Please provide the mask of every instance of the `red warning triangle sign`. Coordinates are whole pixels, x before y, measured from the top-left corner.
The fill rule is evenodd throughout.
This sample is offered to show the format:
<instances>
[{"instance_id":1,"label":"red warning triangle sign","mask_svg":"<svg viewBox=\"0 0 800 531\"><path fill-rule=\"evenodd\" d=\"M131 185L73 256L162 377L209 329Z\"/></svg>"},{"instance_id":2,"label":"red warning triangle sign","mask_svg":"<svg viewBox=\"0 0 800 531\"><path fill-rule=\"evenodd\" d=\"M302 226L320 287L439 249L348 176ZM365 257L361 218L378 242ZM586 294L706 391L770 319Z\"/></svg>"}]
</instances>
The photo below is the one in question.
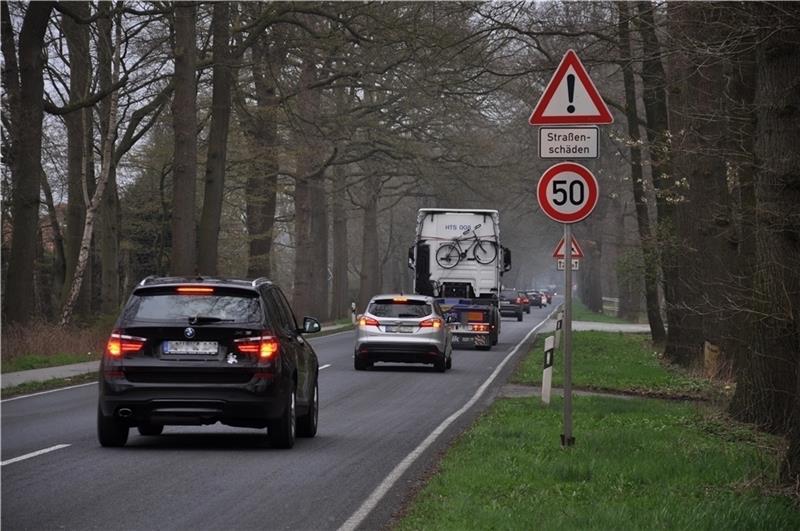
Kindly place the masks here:
<instances>
[{"instance_id":1,"label":"red warning triangle sign","mask_svg":"<svg viewBox=\"0 0 800 531\"><path fill-rule=\"evenodd\" d=\"M574 236L572 238L571 259L578 259L584 257L582 250ZM563 237L562 237L553 253L553 257L559 259L565 259L565 241Z\"/></svg>"},{"instance_id":2,"label":"red warning triangle sign","mask_svg":"<svg viewBox=\"0 0 800 531\"><path fill-rule=\"evenodd\" d=\"M583 65L574 51L570 49L566 52L554 74L534 109L529 121L530 125L609 124L613 122L613 117Z\"/></svg>"}]
</instances>

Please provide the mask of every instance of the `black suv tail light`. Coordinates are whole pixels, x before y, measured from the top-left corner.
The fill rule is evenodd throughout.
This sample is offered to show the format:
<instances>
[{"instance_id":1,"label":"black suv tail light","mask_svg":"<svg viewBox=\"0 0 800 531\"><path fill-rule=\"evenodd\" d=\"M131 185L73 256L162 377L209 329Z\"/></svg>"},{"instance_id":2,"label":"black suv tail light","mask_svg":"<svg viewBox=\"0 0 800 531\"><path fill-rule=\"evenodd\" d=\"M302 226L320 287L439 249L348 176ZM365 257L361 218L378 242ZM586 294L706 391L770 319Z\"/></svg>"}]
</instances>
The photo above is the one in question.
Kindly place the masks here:
<instances>
[{"instance_id":1,"label":"black suv tail light","mask_svg":"<svg viewBox=\"0 0 800 531\"><path fill-rule=\"evenodd\" d=\"M235 348L239 353L256 357L260 361L270 361L276 357L279 352L280 344L277 337L270 335L262 335L260 336L236 339L234 341Z\"/></svg>"},{"instance_id":2,"label":"black suv tail light","mask_svg":"<svg viewBox=\"0 0 800 531\"><path fill-rule=\"evenodd\" d=\"M121 334L115 331L111 334L106 347L106 354L113 358L118 358L124 356L125 354L138 352L142 350L147 340L146 338L139 337Z\"/></svg>"}]
</instances>

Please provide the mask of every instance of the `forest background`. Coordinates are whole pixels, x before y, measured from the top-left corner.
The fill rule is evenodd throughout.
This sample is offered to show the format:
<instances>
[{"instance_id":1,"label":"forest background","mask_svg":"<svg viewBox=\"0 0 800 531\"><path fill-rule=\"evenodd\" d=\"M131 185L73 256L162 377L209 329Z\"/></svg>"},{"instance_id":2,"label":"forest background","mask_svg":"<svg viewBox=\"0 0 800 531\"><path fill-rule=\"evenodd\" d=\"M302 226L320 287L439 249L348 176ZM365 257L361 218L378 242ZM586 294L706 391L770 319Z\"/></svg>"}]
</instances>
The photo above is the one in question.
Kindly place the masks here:
<instances>
[{"instance_id":1,"label":"forest background","mask_svg":"<svg viewBox=\"0 0 800 531\"><path fill-rule=\"evenodd\" d=\"M100 323L107 328L134 285L147 275L267 276L285 288L297 313L332 320L347 317L352 300L361 308L374 293L410 289L405 253L413 241L417 209L424 207L495 208L501 211L502 243L512 250L514 267L503 279L508 287L526 288L559 283L551 256L561 228L540 213L533 190L547 163L537 157L535 131L526 120L564 51L575 48L616 118L613 126L601 128L600 158L588 164L601 183L599 207L575 232L587 256L577 277L578 292L590 310L601 311L604 296L618 298L621 317L646 319L668 362L691 368L702 365L708 345L720 348L719 376L735 381L730 415L789 438L783 480L796 483L800 474L800 59L800 3L507 2L496 3L2 2L2 311L4 359L46 337L76 337Z\"/></svg>"}]
</instances>

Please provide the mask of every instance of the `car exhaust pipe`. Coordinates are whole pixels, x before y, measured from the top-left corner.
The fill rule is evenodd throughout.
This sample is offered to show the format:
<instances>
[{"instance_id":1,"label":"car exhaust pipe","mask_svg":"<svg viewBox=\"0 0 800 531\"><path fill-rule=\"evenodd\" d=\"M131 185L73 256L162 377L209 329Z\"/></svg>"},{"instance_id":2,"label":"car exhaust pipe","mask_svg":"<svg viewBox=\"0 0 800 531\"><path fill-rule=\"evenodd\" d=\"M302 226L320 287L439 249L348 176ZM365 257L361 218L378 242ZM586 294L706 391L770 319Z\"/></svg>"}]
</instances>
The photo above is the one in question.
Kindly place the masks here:
<instances>
[{"instance_id":1,"label":"car exhaust pipe","mask_svg":"<svg viewBox=\"0 0 800 531\"><path fill-rule=\"evenodd\" d=\"M118 416L122 418L127 418L131 417L133 413L131 409L127 408L122 408L118 410Z\"/></svg>"}]
</instances>

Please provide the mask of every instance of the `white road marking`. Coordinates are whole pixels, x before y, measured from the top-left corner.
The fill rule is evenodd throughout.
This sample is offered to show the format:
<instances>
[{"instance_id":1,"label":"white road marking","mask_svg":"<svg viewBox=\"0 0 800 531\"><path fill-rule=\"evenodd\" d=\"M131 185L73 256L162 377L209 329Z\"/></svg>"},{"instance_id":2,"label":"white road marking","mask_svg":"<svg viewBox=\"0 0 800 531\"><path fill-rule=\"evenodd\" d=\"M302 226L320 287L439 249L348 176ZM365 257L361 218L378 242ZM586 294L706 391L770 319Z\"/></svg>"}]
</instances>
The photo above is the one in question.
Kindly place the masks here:
<instances>
[{"instance_id":1,"label":"white road marking","mask_svg":"<svg viewBox=\"0 0 800 531\"><path fill-rule=\"evenodd\" d=\"M6 466L6 465L21 461L41 455L54 451L65 448L70 446L70 444L60 444L51 447L40 450L30 453L14 458L4 461L0 462L0 466Z\"/></svg>"},{"instance_id":2,"label":"white road marking","mask_svg":"<svg viewBox=\"0 0 800 531\"><path fill-rule=\"evenodd\" d=\"M494 371L464 406L444 420L433 432L397 465L364 502L339 529L339 531L351 531L356 529L365 519L400 478L429 446L456 420L476 403L509 360L530 337L556 313L557 308L550 315L530 331L512 350L495 369Z\"/></svg>"},{"instance_id":3,"label":"white road marking","mask_svg":"<svg viewBox=\"0 0 800 531\"><path fill-rule=\"evenodd\" d=\"M97 382L90 382L88 383L75 385L61 388L24 395L1 400L0 399L0 403L3 403L11 401L43 395L61 391L94 385L98 385Z\"/></svg>"},{"instance_id":4,"label":"white road marking","mask_svg":"<svg viewBox=\"0 0 800 531\"><path fill-rule=\"evenodd\" d=\"M332 364L327 364L325 365L324 365L320 367L319 366L319 370L322 370L330 367L331 365Z\"/></svg>"}]
</instances>

